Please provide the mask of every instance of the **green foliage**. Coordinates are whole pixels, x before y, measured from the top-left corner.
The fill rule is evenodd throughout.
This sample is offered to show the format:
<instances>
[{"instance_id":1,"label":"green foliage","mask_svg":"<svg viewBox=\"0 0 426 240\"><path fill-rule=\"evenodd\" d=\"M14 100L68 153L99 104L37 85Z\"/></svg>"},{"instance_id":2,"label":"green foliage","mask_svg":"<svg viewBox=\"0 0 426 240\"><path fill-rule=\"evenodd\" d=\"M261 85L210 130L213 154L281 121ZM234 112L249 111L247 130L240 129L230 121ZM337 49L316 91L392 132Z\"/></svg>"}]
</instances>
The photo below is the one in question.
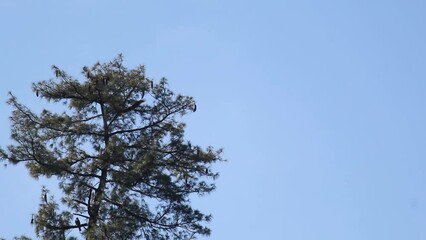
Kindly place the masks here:
<instances>
[{"instance_id":1,"label":"green foliage","mask_svg":"<svg viewBox=\"0 0 426 240\"><path fill-rule=\"evenodd\" d=\"M182 117L196 109L194 98L177 94L168 89L167 80L163 78L156 84L145 76L144 66L129 70L122 65L123 61L121 55L109 63L98 63L91 67L83 67L84 81L79 81L54 66L55 79L34 83L32 87L37 96L50 102L65 104L68 108L59 113L45 109L38 115L19 102L12 93L7 103L13 107L11 119L13 144L6 149L0 149L0 158L5 159L14 164L24 162L33 178L57 176L60 188L63 192L60 205L51 197L47 189L43 188L39 211L35 216L35 230L38 236L44 239L65 239L65 232L79 227L75 221L77 215L81 220L81 234L88 239L191 239L198 235L210 235L210 230L203 224L210 221L212 217L192 208L188 197L192 194L202 195L215 190L214 181L219 174L211 171L212 164L222 160L220 156L221 150L215 150L211 147L203 149L184 139L185 124L181 121Z\"/></svg>"}]
</instances>

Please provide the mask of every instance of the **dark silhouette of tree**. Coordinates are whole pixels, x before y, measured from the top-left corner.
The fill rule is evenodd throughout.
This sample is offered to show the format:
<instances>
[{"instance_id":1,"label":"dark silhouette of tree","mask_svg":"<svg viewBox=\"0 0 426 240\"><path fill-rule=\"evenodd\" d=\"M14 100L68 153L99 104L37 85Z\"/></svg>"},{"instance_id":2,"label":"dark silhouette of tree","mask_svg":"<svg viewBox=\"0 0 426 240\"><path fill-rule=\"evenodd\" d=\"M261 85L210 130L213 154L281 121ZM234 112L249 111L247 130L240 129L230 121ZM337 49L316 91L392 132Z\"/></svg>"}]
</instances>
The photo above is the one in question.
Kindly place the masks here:
<instances>
[{"instance_id":1,"label":"dark silhouette of tree","mask_svg":"<svg viewBox=\"0 0 426 240\"><path fill-rule=\"evenodd\" d=\"M31 221L35 224L35 233L45 239L66 239L66 232L73 229L81 229L81 234L87 239L193 239L198 235L209 235L211 230L204 225L213 218L191 207L190 196L194 194L203 195L212 192L215 188L214 180L219 175L211 169L213 163L221 160L221 151L208 147L203 149L184 138L185 125L182 121L183 116L194 111L196 107L194 98L176 94L168 89L167 80L163 78L156 84L145 76L144 65L130 70L123 66L123 59L121 55L109 63L97 63L91 67L83 67L84 81L80 81L70 76L56 66L52 66L56 79L34 83L32 87L36 96L49 102L62 103L68 107L62 112L56 112L45 109L38 114L19 102L11 92L8 103L13 109L11 118L12 126L11 137L15 142L6 149L0 149L0 157L14 164L24 163L33 177L57 177L62 192L61 205L55 201L49 190L43 187L38 212Z\"/></svg>"},{"instance_id":2,"label":"dark silhouette of tree","mask_svg":"<svg viewBox=\"0 0 426 240\"><path fill-rule=\"evenodd\" d=\"M22 236L18 237L14 237L14 240L31 240L31 239L25 236Z\"/></svg>"}]
</instances>

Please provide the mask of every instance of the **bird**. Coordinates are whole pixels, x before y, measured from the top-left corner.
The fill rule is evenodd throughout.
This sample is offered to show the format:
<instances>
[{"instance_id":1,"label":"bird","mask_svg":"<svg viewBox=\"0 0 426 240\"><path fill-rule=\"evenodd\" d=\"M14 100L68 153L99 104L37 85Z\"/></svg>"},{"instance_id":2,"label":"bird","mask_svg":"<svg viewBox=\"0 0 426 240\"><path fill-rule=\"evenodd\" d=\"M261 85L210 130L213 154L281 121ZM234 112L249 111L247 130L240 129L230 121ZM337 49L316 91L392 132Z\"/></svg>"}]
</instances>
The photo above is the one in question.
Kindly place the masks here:
<instances>
[{"instance_id":1,"label":"bird","mask_svg":"<svg viewBox=\"0 0 426 240\"><path fill-rule=\"evenodd\" d=\"M32 214L31 221L31 222L29 223L34 224L34 214Z\"/></svg>"},{"instance_id":2,"label":"bird","mask_svg":"<svg viewBox=\"0 0 426 240\"><path fill-rule=\"evenodd\" d=\"M151 88L155 87L154 86L153 83L154 85L153 81L150 81Z\"/></svg>"},{"instance_id":3,"label":"bird","mask_svg":"<svg viewBox=\"0 0 426 240\"><path fill-rule=\"evenodd\" d=\"M46 203L47 205L48 202L47 197L47 193L45 193L44 196L44 200Z\"/></svg>"},{"instance_id":4,"label":"bird","mask_svg":"<svg viewBox=\"0 0 426 240\"><path fill-rule=\"evenodd\" d=\"M91 78L91 75L88 67L86 65L85 67L84 65L83 70L86 74L86 78L89 78L87 79Z\"/></svg>"},{"instance_id":5,"label":"bird","mask_svg":"<svg viewBox=\"0 0 426 240\"><path fill-rule=\"evenodd\" d=\"M36 96L39 97L39 91L37 89L36 94Z\"/></svg>"},{"instance_id":6,"label":"bird","mask_svg":"<svg viewBox=\"0 0 426 240\"><path fill-rule=\"evenodd\" d=\"M131 106L124 109L121 109L117 110L118 114L121 115L125 113L133 110L139 106L142 102L144 102L143 98L142 100L139 100L132 104Z\"/></svg>"},{"instance_id":7,"label":"bird","mask_svg":"<svg viewBox=\"0 0 426 240\"><path fill-rule=\"evenodd\" d=\"M197 105L195 104L194 103L193 112L196 112L197 108Z\"/></svg>"},{"instance_id":8,"label":"bird","mask_svg":"<svg viewBox=\"0 0 426 240\"><path fill-rule=\"evenodd\" d=\"M109 76L106 76L103 80L103 84L106 85L108 84L109 80Z\"/></svg>"},{"instance_id":9,"label":"bird","mask_svg":"<svg viewBox=\"0 0 426 240\"><path fill-rule=\"evenodd\" d=\"M60 77L61 76L61 72L57 67L55 70L55 75L56 77Z\"/></svg>"},{"instance_id":10,"label":"bird","mask_svg":"<svg viewBox=\"0 0 426 240\"><path fill-rule=\"evenodd\" d=\"M76 226L80 229L78 230L81 231L81 224L79 218L77 217L75 221Z\"/></svg>"}]
</instances>

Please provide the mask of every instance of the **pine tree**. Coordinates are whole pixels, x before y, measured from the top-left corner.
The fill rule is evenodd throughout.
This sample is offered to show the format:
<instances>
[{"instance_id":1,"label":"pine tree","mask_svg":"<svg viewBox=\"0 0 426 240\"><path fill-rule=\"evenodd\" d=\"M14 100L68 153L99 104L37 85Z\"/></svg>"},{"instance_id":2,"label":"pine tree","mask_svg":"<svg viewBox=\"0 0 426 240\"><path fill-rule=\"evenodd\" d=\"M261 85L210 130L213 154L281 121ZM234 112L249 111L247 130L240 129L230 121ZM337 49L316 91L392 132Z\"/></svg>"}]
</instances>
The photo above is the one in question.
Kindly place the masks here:
<instances>
[{"instance_id":1,"label":"pine tree","mask_svg":"<svg viewBox=\"0 0 426 240\"><path fill-rule=\"evenodd\" d=\"M55 202L48 189L43 187L39 209L33 220L36 234L44 239L66 239L66 232L81 229L80 233L87 239L149 239L153 240L172 239L193 239L199 235L210 235L210 229L204 225L212 219L212 215L207 215L191 207L190 196L207 194L215 189L214 181L219 175L210 169L215 162L222 161L220 149L216 150L211 147L203 148L193 144L184 138L185 125L181 117L196 110L195 100L191 97L176 94L169 89L165 77L155 84L153 80L146 77L143 65L130 70L123 66L123 57L120 55L112 61L81 68L85 79L81 82L57 67L52 66L56 78L34 83L32 89L37 97L55 103L63 103L66 107L60 112L45 109L37 114L24 105L11 93L8 103L13 109L11 117L11 137L14 142L6 149L0 149L0 157L14 164L24 162L32 177L57 177L62 194L60 203Z\"/></svg>"}]
</instances>

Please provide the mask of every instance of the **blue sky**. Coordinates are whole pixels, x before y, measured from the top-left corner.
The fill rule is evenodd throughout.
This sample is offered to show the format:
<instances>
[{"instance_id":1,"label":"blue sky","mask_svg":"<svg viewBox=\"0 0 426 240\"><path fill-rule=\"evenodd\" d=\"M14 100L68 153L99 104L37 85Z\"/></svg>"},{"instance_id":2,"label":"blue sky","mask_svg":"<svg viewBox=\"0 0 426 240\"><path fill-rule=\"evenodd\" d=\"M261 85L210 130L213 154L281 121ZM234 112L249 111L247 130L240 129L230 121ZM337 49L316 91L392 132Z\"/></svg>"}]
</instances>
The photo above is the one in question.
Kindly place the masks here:
<instances>
[{"instance_id":1,"label":"blue sky","mask_svg":"<svg viewBox=\"0 0 426 240\"><path fill-rule=\"evenodd\" d=\"M194 96L198 103L198 111L186 117L188 139L205 146L224 147L226 161L215 168L221 172L217 191L206 197L194 200L194 205L214 215L211 239L373 240L426 239L426 126L426 71L426 2L418 0L394 1L390 0L326 1L303 0L293 1L225 1L201 0L163 1L53 1L5 1L0 1L0 68L1 74L0 103L0 145L9 144L7 92L12 91L22 102L38 110L44 105L30 92L31 83L53 77L50 68L54 63L78 78L81 66L111 59L122 52L128 67L145 64L148 76L158 79L164 76L169 79L171 88L177 92ZM31 213L36 212L42 183L55 188L54 180L32 180L23 166L0 167L0 236L8 238L23 234L34 236L29 222Z\"/></svg>"}]
</instances>

